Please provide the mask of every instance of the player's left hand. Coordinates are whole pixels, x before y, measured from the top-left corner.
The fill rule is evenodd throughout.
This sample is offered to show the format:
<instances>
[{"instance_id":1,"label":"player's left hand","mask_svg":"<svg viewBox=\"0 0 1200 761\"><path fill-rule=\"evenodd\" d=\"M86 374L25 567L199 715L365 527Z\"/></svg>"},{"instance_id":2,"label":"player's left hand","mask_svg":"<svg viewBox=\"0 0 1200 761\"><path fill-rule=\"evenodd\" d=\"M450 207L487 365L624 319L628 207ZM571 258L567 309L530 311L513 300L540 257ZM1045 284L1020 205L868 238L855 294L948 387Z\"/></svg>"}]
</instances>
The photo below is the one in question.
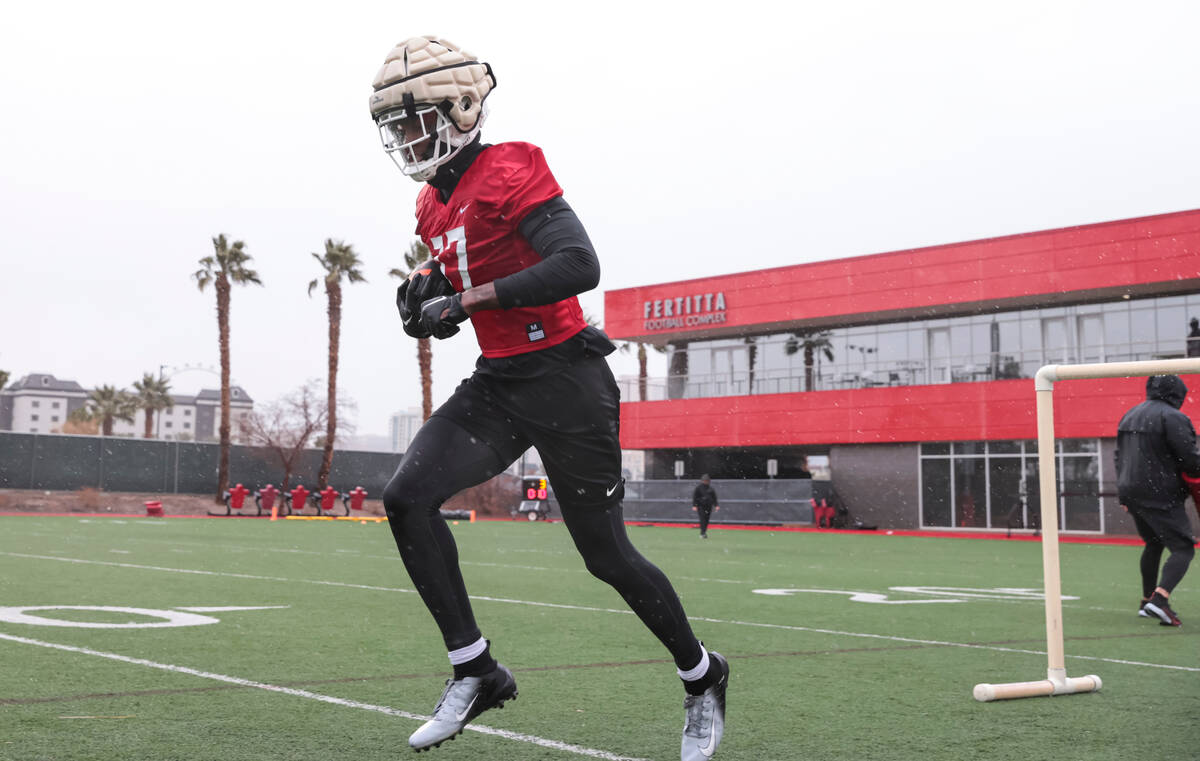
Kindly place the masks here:
<instances>
[{"instance_id":1,"label":"player's left hand","mask_svg":"<svg viewBox=\"0 0 1200 761\"><path fill-rule=\"evenodd\" d=\"M447 296L440 296L424 302L421 306L420 324L423 330L433 337L439 339L448 338L458 333L460 329L458 325L468 319L468 315L462 305L462 296L458 293Z\"/></svg>"}]
</instances>

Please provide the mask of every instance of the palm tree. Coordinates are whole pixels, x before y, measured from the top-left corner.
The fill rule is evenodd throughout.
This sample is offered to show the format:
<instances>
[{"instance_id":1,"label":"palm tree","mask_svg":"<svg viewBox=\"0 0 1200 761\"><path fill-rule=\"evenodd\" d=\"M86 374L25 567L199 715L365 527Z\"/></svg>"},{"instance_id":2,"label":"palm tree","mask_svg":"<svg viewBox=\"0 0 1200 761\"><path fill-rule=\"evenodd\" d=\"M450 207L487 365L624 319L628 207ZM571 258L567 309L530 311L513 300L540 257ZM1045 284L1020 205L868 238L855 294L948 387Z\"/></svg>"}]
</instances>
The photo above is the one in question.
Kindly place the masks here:
<instances>
[{"instance_id":1,"label":"palm tree","mask_svg":"<svg viewBox=\"0 0 1200 761\"><path fill-rule=\"evenodd\" d=\"M417 353L422 395L422 409L423 421L427 421L432 413L432 352L430 338L417 339ZM427 246L419 240L410 243L409 250L404 255L404 259L407 270L394 268L389 271L389 276L405 279L423 263L430 259L430 252Z\"/></svg>"},{"instance_id":2,"label":"palm tree","mask_svg":"<svg viewBox=\"0 0 1200 761\"><path fill-rule=\"evenodd\" d=\"M212 282L216 293L221 373L221 418L219 428L220 449L217 487L215 501L219 504L223 503L223 494L228 484L229 456L231 427L230 392L230 356L229 333L230 299L232 284L262 283L257 273L247 266L252 257L245 253L244 241L235 241L231 246L223 233L212 239L215 254L198 260L202 267L192 275L201 292Z\"/></svg>"},{"instance_id":3,"label":"palm tree","mask_svg":"<svg viewBox=\"0 0 1200 761\"><path fill-rule=\"evenodd\" d=\"M833 361L834 356L830 339L831 331L824 330L794 332L787 340L785 344L785 352L789 355L793 355L803 350L804 354L805 380L805 391L813 391L814 379L813 373L815 352L821 351L828 361Z\"/></svg>"},{"instance_id":4,"label":"palm tree","mask_svg":"<svg viewBox=\"0 0 1200 761\"><path fill-rule=\"evenodd\" d=\"M138 407L145 411L144 431L143 438L153 438L154 426L154 416L158 411L174 409L168 381L161 377L156 378L152 373L144 373L142 380L133 384L135 390Z\"/></svg>"},{"instance_id":5,"label":"palm tree","mask_svg":"<svg viewBox=\"0 0 1200 761\"><path fill-rule=\"evenodd\" d=\"M324 254L311 254L325 269L324 286L327 297L327 309L329 321L327 414L322 463L319 470L317 489L322 490L326 487L331 468L337 425L337 405L336 382L339 348L342 296L341 282L344 276L349 283L366 281L359 268L362 263L350 245L327 238L324 243ZM309 282L308 293L310 297L323 278L318 278Z\"/></svg>"},{"instance_id":6,"label":"palm tree","mask_svg":"<svg viewBox=\"0 0 1200 761\"><path fill-rule=\"evenodd\" d=\"M646 401L648 397L648 355L647 346L659 353L665 353L668 349L664 346L639 342L622 342L618 347L621 352L628 352L635 344L637 348L637 356L639 365L638 380L639 401Z\"/></svg>"},{"instance_id":7,"label":"palm tree","mask_svg":"<svg viewBox=\"0 0 1200 761\"><path fill-rule=\"evenodd\" d=\"M133 423L137 408L137 402L134 396L122 389L117 389L110 385L103 385L91 391L78 417L100 422L102 436L112 436L115 419Z\"/></svg>"}]
</instances>

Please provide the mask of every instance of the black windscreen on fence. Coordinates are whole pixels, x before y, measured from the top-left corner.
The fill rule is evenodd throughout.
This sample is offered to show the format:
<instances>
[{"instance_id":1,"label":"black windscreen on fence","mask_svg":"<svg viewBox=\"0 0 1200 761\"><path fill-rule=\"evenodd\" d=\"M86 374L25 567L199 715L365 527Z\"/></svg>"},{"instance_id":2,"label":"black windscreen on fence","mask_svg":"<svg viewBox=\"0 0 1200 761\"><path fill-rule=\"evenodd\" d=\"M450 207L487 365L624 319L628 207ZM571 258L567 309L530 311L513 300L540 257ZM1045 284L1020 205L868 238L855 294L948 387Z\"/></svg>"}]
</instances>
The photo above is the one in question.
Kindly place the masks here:
<instances>
[{"instance_id":1,"label":"black windscreen on fence","mask_svg":"<svg viewBox=\"0 0 1200 761\"><path fill-rule=\"evenodd\" d=\"M711 481L710 486L716 491L720 509L711 515L713 523L760 523L764 524L807 523L812 521L813 482L808 479L769 479L757 480L724 479ZM693 522L697 520L696 513L691 510L693 492L698 482L682 480L647 480L625 482L624 515L625 519L661 522Z\"/></svg>"},{"instance_id":2,"label":"black windscreen on fence","mask_svg":"<svg viewBox=\"0 0 1200 761\"><path fill-rule=\"evenodd\" d=\"M62 490L93 488L109 491L209 494L215 489L219 462L218 444L112 437L31 434L0 432L0 488ZM379 495L399 464L400 454L371 452L335 451L329 484L344 492L360 485L372 495ZM262 447L232 446L230 452L230 487L239 482L253 490L270 483L279 488L283 480L283 467L275 451ZM315 486L322 455L320 450L304 450L299 457L289 485Z\"/></svg>"},{"instance_id":3,"label":"black windscreen on fence","mask_svg":"<svg viewBox=\"0 0 1200 761\"><path fill-rule=\"evenodd\" d=\"M157 441L108 437L101 440L101 452L102 482L106 491L149 492L167 491L170 487L171 474L168 469L169 447L160 446Z\"/></svg>"},{"instance_id":4,"label":"black windscreen on fence","mask_svg":"<svg viewBox=\"0 0 1200 761\"><path fill-rule=\"evenodd\" d=\"M55 490L72 490L88 487L96 487L102 480L101 439L93 437L46 436L30 434L4 434L4 438L27 435L33 439L33 461L30 474L30 482L24 488Z\"/></svg>"}]
</instances>

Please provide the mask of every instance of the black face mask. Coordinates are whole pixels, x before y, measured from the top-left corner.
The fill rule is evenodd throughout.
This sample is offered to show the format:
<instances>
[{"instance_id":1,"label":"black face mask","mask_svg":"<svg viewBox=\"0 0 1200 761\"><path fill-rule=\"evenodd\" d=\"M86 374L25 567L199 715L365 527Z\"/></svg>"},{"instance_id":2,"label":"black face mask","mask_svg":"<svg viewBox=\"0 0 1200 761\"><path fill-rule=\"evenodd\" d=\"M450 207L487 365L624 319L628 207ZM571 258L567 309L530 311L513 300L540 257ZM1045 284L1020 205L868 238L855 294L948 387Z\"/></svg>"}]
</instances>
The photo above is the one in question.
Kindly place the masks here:
<instances>
[{"instance_id":1,"label":"black face mask","mask_svg":"<svg viewBox=\"0 0 1200 761\"><path fill-rule=\"evenodd\" d=\"M434 177L429 180L429 184L439 191L439 196L444 204L447 201L463 175L486 146L481 141L481 136L477 135L475 139L446 163L439 167Z\"/></svg>"}]
</instances>

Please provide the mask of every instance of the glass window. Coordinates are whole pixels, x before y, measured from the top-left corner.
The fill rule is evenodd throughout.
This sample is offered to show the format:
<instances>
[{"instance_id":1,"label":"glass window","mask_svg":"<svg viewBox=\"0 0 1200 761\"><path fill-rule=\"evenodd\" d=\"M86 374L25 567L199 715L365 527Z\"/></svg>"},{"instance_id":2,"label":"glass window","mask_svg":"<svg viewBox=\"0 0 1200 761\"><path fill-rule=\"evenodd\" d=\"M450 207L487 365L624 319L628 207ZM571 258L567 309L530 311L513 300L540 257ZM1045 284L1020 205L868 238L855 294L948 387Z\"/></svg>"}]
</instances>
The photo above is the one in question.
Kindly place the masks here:
<instances>
[{"instance_id":1,"label":"glass window","mask_svg":"<svg viewBox=\"0 0 1200 761\"><path fill-rule=\"evenodd\" d=\"M1021 374L1025 377L1032 377L1043 363L1041 356L1042 345L1041 324L1040 319L1031 316L1020 321L1021 343L1022 352L1020 359Z\"/></svg>"},{"instance_id":2,"label":"glass window","mask_svg":"<svg viewBox=\"0 0 1200 761\"><path fill-rule=\"evenodd\" d=\"M996 457L989 460L988 464L989 486L989 510L991 518L991 528L1023 528L1027 524L1020 492L1022 465L1021 459L1017 457Z\"/></svg>"},{"instance_id":3,"label":"glass window","mask_svg":"<svg viewBox=\"0 0 1200 761\"><path fill-rule=\"evenodd\" d=\"M764 370L785 370L790 368L792 358L786 354L784 341L771 337L771 340L763 340L759 342L758 363L760 368Z\"/></svg>"},{"instance_id":4,"label":"glass window","mask_svg":"<svg viewBox=\"0 0 1200 761\"><path fill-rule=\"evenodd\" d=\"M1200 294L1061 307L1033 308L964 316L812 330L829 343L830 360L823 349L814 350L811 387L818 390L876 385L908 385L1032 377L1039 367L1049 362L1129 361L1184 354L1188 318L1193 314L1200 318ZM782 332L743 338L722 338L670 345L667 398L794 392L808 389L802 352L799 348L792 332Z\"/></svg>"},{"instance_id":5,"label":"glass window","mask_svg":"<svg viewBox=\"0 0 1200 761\"><path fill-rule=\"evenodd\" d=\"M40 401L36 400L31 401L31 406L34 408L38 408L40 405Z\"/></svg>"},{"instance_id":6,"label":"glass window","mask_svg":"<svg viewBox=\"0 0 1200 761\"><path fill-rule=\"evenodd\" d=\"M1096 457L1064 457L1060 459L1059 468L1061 472L1059 485L1062 493L1062 529L1067 530L1076 530L1097 531L1101 530L1099 508L1098 462Z\"/></svg>"},{"instance_id":7,"label":"glass window","mask_svg":"<svg viewBox=\"0 0 1200 761\"><path fill-rule=\"evenodd\" d=\"M1135 343L1144 342L1154 342L1156 335L1156 327L1153 310L1143 309L1130 309L1130 325L1131 341Z\"/></svg>"},{"instance_id":8,"label":"glass window","mask_svg":"<svg viewBox=\"0 0 1200 761\"><path fill-rule=\"evenodd\" d=\"M1183 304L1161 307L1156 311L1157 345L1155 354L1159 356L1169 355L1181 357L1185 356L1186 340L1188 329L1186 313ZM1175 299L1160 299L1160 301L1175 301Z\"/></svg>"},{"instance_id":9,"label":"glass window","mask_svg":"<svg viewBox=\"0 0 1200 761\"><path fill-rule=\"evenodd\" d=\"M1077 326L1079 349L1079 361L1086 363L1106 362L1106 356L1104 334L1104 319L1102 313L1081 314L1077 318Z\"/></svg>"},{"instance_id":10,"label":"glass window","mask_svg":"<svg viewBox=\"0 0 1200 761\"><path fill-rule=\"evenodd\" d=\"M1129 310L1125 305L1120 305L1120 308L1106 309L1103 315L1105 340L1108 351L1108 356L1114 361L1129 361L1133 358L1129 355L1130 349L1129 345L1130 341Z\"/></svg>"},{"instance_id":11,"label":"glass window","mask_svg":"<svg viewBox=\"0 0 1200 761\"><path fill-rule=\"evenodd\" d=\"M1064 363L1072 361L1070 336L1066 319L1061 317L1042 318L1043 361L1047 363L1055 362Z\"/></svg>"},{"instance_id":12,"label":"glass window","mask_svg":"<svg viewBox=\"0 0 1200 761\"><path fill-rule=\"evenodd\" d=\"M928 331L929 383L947 383L951 381L951 365L952 361L950 347L950 331L946 328L932 328Z\"/></svg>"},{"instance_id":13,"label":"glass window","mask_svg":"<svg viewBox=\"0 0 1200 761\"><path fill-rule=\"evenodd\" d=\"M932 527L994 528L1038 528L1041 522L1037 456L1033 442L998 441L994 442L953 442L951 457L946 457L947 445L943 443L921 445L922 507L922 525ZM1058 454L1056 467L1060 480L1055 504L1062 507L1060 526L1066 531L1102 531L1099 488L1099 441L1095 439L1065 440L1060 444L1071 452Z\"/></svg>"},{"instance_id":14,"label":"glass window","mask_svg":"<svg viewBox=\"0 0 1200 761\"><path fill-rule=\"evenodd\" d=\"M38 421L40 416L36 414L32 414L30 419L32 420L30 421Z\"/></svg>"},{"instance_id":15,"label":"glass window","mask_svg":"<svg viewBox=\"0 0 1200 761\"><path fill-rule=\"evenodd\" d=\"M952 324L950 331L950 352L954 362L957 363L968 362L972 354L971 331L969 325L963 324Z\"/></svg>"},{"instance_id":16,"label":"glass window","mask_svg":"<svg viewBox=\"0 0 1200 761\"><path fill-rule=\"evenodd\" d=\"M987 356L998 349L998 333L993 340L993 330L991 322L977 322L971 325L971 342L972 346L971 353L977 357Z\"/></svg>"},{"instance_id":17,"label":"glass window","mask_svg":"<svg viewBox=\"0 0 1200 761\"><path fill-rule=\"evenodd\" d=\"M943 459L926 459L921 462L922 488L922 525L929 527L951 527L951 506L950 461Z\"/></svg>"},{"instance_id":18,"label":"glass window","mask_svg":"<svg viewBox=\"0 0 1200 761\"><path fill-rule=\"evenodd\" d=\"M60 406L60 402L56 401L52 402L51 407L54 409L58 409Z\"/></svg>"},{"instance_id":19,"label":"glass window","mask_svg":"<svg viewBox=\"0 0 1200 761\"><path fill-rule=\"evenodd\" d=\"M915 360L923 360L926 355L926 331L923 327L906 330L907 342L907 352L910 359Z\"/></svg>"},{"instance_id":20,"label":"glass window","mask_svg":"<svg viewBox=\"0 0 1200 761\"><path fill-rule=\"evenodd\" d=\"M921 455L946 455L950 454L950 443L938 442L931 443L927 442L921 444Z\"/></svg>"},{"instance_id":21,"label":"glass window","mask_svg":"<svg viewBox=\"0 0 1200 761\"><path fill-rule=\"evenodd\" d=\"M1037 457L1027 457L1023 459L1026 527L1033 528L1041 528L1041 513L1039 475L1039 463Z\"/></svg>"},{"instance_id":22,"label":"glass window","mask_svg":"<svg viewBox=\"0 0 1200 761\"><path fill-rule=\"evenodd\" d=\"M955 507L956 525L960 527L988 527L987 510L986 460L982 458L955 458L953 462L954 468Z\"/></svg>"},{"instance_id":23,"label":"glass window","mask_svg":"<svg viewBox=\"0 0 1200 761\"><path fill-rule=\"evenodd\" d=\"M881 331L878 337L878 347L877 358L881 365L887 365L907 358L907 339L905 331L899 330L891 330L889 331Z\"/></svg>"}]
</instances>

